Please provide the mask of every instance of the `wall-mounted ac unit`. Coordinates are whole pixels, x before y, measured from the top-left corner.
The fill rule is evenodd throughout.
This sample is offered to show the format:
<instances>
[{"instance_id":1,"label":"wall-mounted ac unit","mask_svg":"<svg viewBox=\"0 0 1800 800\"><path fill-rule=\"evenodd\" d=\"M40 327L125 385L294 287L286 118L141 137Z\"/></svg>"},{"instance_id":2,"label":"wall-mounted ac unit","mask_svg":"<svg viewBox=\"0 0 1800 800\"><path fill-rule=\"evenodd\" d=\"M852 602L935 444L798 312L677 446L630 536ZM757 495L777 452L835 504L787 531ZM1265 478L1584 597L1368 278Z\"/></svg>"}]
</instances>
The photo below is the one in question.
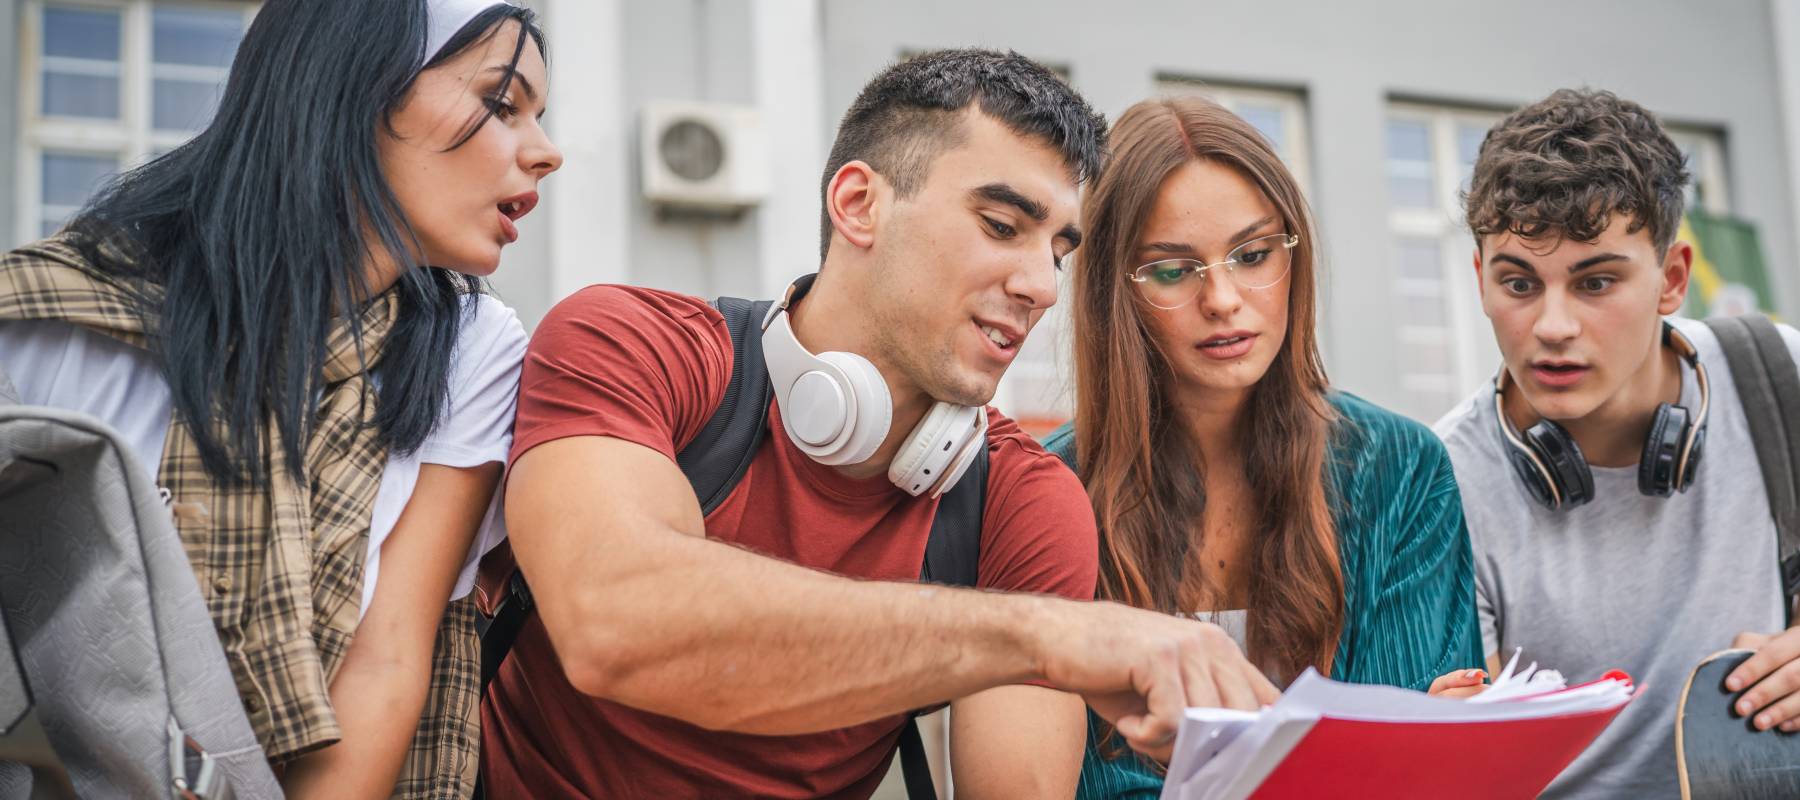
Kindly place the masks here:
<instances>
[{"instance_id":1,"label":"wall-mounted ac unit","mask_svg":"<svg viewBox=\"0 0 1800 800\"><path fill-rule=\"evenodd\" d=\"M713 103L654 101L643 107L639 145L643 192L648 200L666 206L714 211L734 212L758 204L769 192L768 146L759 111L750 107Z\"/></svg>"}]
</instances>

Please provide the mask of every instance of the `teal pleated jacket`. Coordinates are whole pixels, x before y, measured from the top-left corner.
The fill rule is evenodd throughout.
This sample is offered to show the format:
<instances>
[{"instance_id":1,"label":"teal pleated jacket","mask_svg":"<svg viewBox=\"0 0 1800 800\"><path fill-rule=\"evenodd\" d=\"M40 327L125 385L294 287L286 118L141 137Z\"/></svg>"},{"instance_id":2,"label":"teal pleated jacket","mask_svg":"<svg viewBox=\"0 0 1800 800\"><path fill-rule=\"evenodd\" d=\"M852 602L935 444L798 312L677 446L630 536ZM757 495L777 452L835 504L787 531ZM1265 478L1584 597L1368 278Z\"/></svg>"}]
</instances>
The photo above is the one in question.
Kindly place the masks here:
<instances>
[{"instance_id":1,"label":"teal pleated jacket","mask_svg":"<svg viewBox=\"0 0 1800 800\"><path fill-rule=\"evenodd\" d=\"M1327 495L1337 530L1345 590L1345 623L1334 657L1331 677L1340 681L1392 685L1423 691L1441 673L1484 666L1476 611L1472 553L1457 486L1446 450L1427 427L1341 391L1329 398L1339 415L1328 455ZM1099 753L1099 719L1090 713L1088 742L1077 798L1155 799L1161 791L1162 777L1130 753L1110 760ZM1045 448L1075 464L1073 425L1064 425L1045 438Z\"/></svg>"}]
</instances>

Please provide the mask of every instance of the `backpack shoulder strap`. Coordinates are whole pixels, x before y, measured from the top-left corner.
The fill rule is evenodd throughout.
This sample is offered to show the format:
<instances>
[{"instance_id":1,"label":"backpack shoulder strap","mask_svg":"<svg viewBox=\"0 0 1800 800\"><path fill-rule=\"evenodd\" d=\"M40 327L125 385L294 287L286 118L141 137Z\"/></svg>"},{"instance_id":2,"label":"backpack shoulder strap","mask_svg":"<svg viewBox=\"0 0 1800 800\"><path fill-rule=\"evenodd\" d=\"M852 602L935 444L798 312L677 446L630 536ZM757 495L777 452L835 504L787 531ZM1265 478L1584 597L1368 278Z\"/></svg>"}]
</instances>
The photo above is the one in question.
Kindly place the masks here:
<instances>
[{"instance_id":1,"label":"backpack shoulder strap","mask_svg":"<svg viewBox=\"0 0 1800 800\"><path fill-rule=\"evenodd\" d=\"M740 481L753 460L767 428L767 416L772 390L761 345L761 323L772 302L720 297L712 303L724 318L731 338L734 358L731 375L719 406L702 430L677 455L676 462L691 484L705 516L718 507Z\"/></svg>"},{"instance_id":2,"label":"backpack shoulder strap","mask_svg":"<svg viewBox=\"0 0 1800 800\"><path fill-rule=\"evenodd\" d=\"M1793 620L1795 599L1800 596L1800 373L1776 326L1764 315L1755 314L1706 321L1721 342L1748 421L1779 539L1782 589L1790 625Z\"/></svg>"},{"instance_id":3,"label":"backpack shoulder strap","mask_svg":"<svg viewBox=\"0 0 1800 800\"><path fill-rule=\"evenodd\" d=\"M956 485L941 498L933 520L920 577L922 581L973 588L977 584L981 534L989 467L989 451L984 445ZM904 783L909 800L935 800L937 795L915 713L906 721L898 746Z\"/></svg>"},{"instance_id":4,"label":"backpack shoulder strap","mask_svg":"<svg viewBox=\"0 0 1800 800\"><path fill-rule=\"evenodd\" d=\"M928 539L921 581L973 588L978 582L978 565L989 468L989 450L983 445L966 472L940 500Z\"/></svg>"}]
</instances>

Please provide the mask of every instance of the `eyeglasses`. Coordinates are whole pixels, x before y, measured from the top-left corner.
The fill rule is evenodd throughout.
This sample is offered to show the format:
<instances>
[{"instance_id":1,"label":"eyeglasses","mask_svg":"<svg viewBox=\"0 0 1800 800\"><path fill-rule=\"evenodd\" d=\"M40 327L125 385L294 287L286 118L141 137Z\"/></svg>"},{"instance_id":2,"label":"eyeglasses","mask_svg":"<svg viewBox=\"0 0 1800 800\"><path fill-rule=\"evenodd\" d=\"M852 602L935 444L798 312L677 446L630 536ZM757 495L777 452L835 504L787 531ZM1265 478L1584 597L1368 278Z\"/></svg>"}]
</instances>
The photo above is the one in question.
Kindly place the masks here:
<instances>
[{"instance_id":1,"label":"eyeglasses","mask_svg":"<svg viewBox=\"0 0 1800 800\"><path fill-rule=\"evenodd\" d=\"M1291 251L1300 241L1298 235L1274 234L1247 241L1230 251L1224 261L1210 265L1198 260L1181 258L1160 260L1137 267L1128 275L1145 300L1155 307L1166 310L1178 308L1193 300L1200 292L1209 273L1220 268L1239 287L1245 289L1262 289L1273 285L1286 276L1291 266Z\"/></svg>"}]
</instances>

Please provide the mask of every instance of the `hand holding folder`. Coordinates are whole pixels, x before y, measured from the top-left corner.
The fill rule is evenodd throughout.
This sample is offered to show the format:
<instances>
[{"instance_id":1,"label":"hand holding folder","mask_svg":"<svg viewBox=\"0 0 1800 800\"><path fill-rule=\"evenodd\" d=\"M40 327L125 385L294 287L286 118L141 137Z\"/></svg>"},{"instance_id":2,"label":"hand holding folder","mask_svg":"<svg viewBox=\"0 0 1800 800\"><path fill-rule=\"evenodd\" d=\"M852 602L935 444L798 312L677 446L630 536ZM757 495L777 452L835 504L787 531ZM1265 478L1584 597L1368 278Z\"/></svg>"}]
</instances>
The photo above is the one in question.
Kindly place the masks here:
<instances>
[{"instance_id":1,"label":"hand holding folder","mask_svg":"<svg viewBox=\"0 0 1800 800\"><path fill-rule=\"evenodd\" d=\"M1617 671L1590 683L1568 688L1559 674L1530 667L1515 673L1516 655L1491 688L1470 701L1442 698L1396 687L1337 683L1308 669L1275 704L1255 713L1193 707L1184 718L1162 796L1166 800L1270 800L1330 796L1534 798L1596 737L1636 693L1629 677Z\"/></svg>"}]
</instances>

